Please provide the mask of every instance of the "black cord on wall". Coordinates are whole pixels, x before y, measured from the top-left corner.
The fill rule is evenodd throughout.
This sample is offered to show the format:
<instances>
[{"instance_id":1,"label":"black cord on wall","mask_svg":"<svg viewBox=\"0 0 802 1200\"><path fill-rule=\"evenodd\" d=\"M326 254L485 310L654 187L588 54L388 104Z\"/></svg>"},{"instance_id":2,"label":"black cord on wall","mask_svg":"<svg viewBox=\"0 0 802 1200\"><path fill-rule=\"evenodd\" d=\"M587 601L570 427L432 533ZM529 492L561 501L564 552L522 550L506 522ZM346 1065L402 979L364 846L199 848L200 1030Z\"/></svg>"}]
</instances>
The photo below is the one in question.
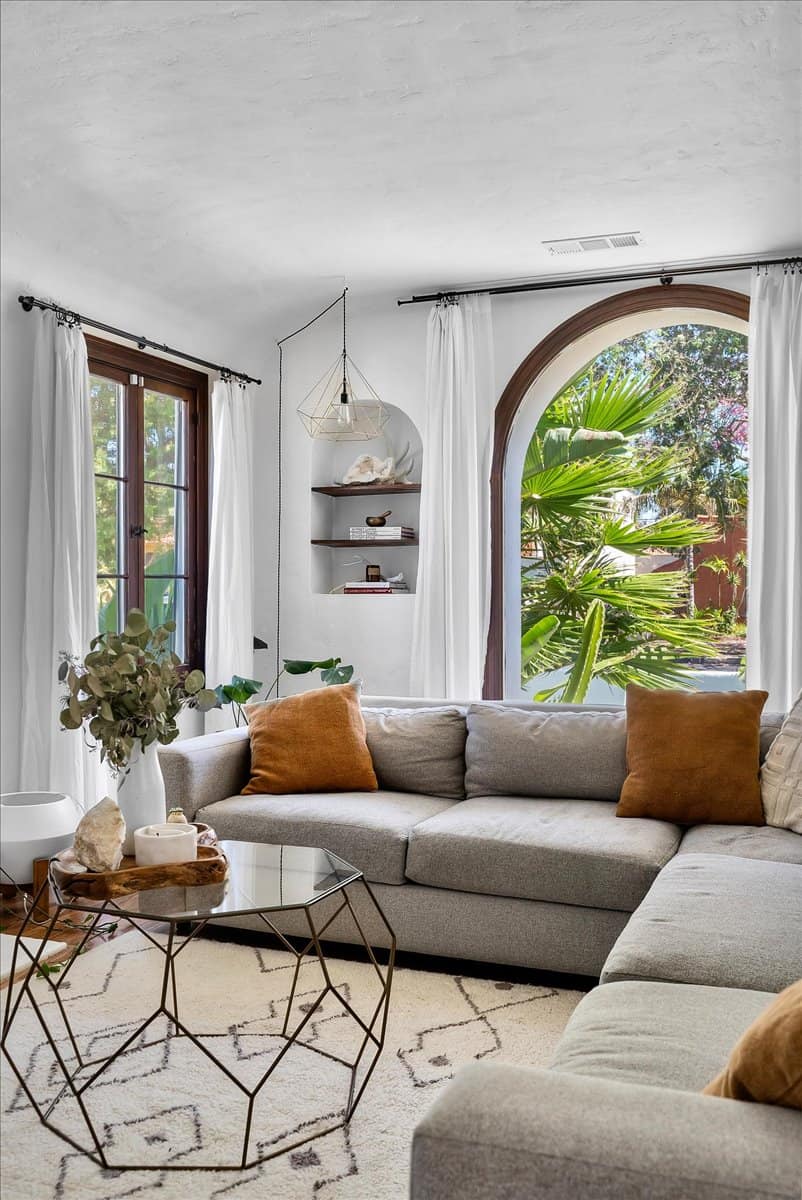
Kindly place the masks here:
<instances>
[{"instance_id":1,"label":"black cord on wall","mask_svg":"<svg viewBox=\"0 0 802 1200\"><path fill-rule=\"evenodd\" d=\"M279 360L277 431L277 510L276 533L276 606L275 653L276 696L280 696L281 652L281 572L283 485L283 440L282 436L283 422L283 344L309 328L339 303L344 303L347 290L347 286L340 295L304 325L277 341Z\"/></svg>"}]
</instances>

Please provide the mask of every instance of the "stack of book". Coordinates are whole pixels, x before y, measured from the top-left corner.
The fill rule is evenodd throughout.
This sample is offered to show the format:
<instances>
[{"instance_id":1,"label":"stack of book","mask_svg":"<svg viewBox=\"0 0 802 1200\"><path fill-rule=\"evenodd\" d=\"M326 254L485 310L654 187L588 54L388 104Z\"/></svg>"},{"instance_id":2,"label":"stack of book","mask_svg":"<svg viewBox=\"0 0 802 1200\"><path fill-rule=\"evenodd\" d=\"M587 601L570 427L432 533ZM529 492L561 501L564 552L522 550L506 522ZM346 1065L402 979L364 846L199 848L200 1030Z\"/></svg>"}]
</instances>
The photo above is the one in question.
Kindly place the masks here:
<instances>
[{"instance_id":1,"label":"stack of book","mask_svg":"<svg viewBox=\"0 0 802 1200\"><path fill-rule=\"evenodd\" d=\"M391 582L383 580L379 581L356 581L344 583L343 594L360 595L368 595L408 593L408 585L404 582Z\"/></svg>"},{"instance_id":2,"label":"stack of book","mask_svg":"<svg viewBox=\"0 0 802 1200\"><path fill-rule=\"evenodd\" d=\"M355 541L364 540L372 541L414 539L415 531L412 527L404 526L391 526L373 527L365 526L350 527L349 535L350 539Z\"/></svg>"}]
</instances>

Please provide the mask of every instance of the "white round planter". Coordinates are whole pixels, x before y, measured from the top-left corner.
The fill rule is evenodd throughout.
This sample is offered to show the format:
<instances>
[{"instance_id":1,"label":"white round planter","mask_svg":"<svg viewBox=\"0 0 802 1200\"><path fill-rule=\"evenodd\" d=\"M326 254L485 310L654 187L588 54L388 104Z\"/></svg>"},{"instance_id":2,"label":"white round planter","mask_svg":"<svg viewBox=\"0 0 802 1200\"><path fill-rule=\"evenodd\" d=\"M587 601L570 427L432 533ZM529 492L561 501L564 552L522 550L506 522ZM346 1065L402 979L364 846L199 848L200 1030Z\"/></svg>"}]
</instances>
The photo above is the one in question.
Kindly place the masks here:
<instances>
[{"instance_id":1,"label":"white round planter","mask_svg":"<svg viewBox=\"0 0 802 1200\"><path fill-rule=\"evenodd\" d=\"M164 782L159 763L157 745L153 744L143 751L140 742L136 742L126 772L119 777L116 800L126 824L126 835L122 850L125 855L135 855L134 831L144 826L161 824L166 821L166 799Z\"/></svg>"},{"instance_id":2,"label":"white round planter","mask_svg":"<svg viewBox=\"0 0 802 1200\"><path fill-rule=\"evenodd\" d=\"M74 831L82 814L78 806L72 798L64 794L52 792L25 792L0 794L0 866L7 875L0 876L0 883L9 884L8 875L17 885L29 884L33 878L33 863L35 859L51 857L72 844Z\"/></svg>"}]
</instances>

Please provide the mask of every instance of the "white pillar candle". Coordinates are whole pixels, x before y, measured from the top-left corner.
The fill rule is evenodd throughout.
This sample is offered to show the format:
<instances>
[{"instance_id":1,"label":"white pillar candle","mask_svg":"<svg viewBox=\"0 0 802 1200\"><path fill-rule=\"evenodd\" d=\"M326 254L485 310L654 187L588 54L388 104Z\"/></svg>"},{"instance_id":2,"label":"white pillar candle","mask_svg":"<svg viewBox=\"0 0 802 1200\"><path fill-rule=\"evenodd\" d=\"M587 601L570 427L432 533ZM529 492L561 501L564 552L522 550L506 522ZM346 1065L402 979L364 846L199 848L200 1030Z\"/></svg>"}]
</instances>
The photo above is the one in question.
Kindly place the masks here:
<instances>
[{"instance_id":1,"label":"white pillar candle","mask_svg":"<svg viewBox=\"0 0 802 1200\"><path fill-rule=\"evenodd\" d=\"M197 831L193 825L183 825L162 823L142 827L134 831L135 854L137 866L152 866L193 861L197 858Z\"/></svg>"}]
</instances>

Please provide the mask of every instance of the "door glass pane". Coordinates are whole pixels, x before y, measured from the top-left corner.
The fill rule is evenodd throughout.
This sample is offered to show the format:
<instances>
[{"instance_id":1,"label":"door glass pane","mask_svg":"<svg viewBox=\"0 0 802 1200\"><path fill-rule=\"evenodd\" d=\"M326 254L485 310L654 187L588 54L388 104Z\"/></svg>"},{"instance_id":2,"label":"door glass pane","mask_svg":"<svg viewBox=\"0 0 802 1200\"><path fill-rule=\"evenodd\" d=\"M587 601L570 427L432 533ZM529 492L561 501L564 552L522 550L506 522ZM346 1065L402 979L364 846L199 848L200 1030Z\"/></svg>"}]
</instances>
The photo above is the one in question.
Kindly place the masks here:
<instances>
[{"instance_id":1,"label":"door glass pane","mask_svg":"<svg viewBox=\"0 0 802 1200\"><path fill-rule=\"evenodd\" d=\"M122 475L123 448L122 443L122 410L124 389L122 384L97 375L90 375L90 401L92 417L94 452L94 470L103 474Z\"/></svg>"},{"instance_id":2,"label":"door glass pane","mask_svg":"<svg viewBox=\"0 0 802 1200\"><path fill-rule=\"evenodd\" d=\"M186 554L185 546L186 540L185 530L186 496L184 491L161 485L145 484L144 522L145 528L144 563L146 575L184 573Z\"/></svg>"},{"instance_id":3,"label":"door glass pane","mask_svg":"<svg viewBox=\"0 0 802 1200\"><path fill-rule=\"evenodd\" d=\"M120 548L122 544L120 533L123 499L122 490L124 485L115 480L96 476L95 483L97 556L97 573L102 574L120 574L124 569L120 559Z\"/></svg>"},{"instance_id":4,"label":"door glass pane","mask_svg":"<svg viewBox=\"0 0 802 1200\"><path fill-rule=\"evenodd\" d=\"M97 580L98 628L100 633L108 632L115 633L121 632L122 626L122 618L125 611L125 599L124 595L125 581L121 579L110 579L102 578Z\"/></svg>"},{"instance_id":5,"label":"door glass pane","mask_svg":"<svg viewBox=\"0 0 802 1200\"><path fill-rule=\"evenodd\" d=\"M186 662L186 642L185 638L186 622L186 588L184 579L145 578L145 612L151 627L162 624L169 620L176 621L176 631L170 636L169 646L182 660Z\"/></svg>"},{"instance_id":6,"label":"door glass pane","mask_svg":"<svg viewBox=\"0 0 802 1200\"><path fill-rule=\"evenodd\" d=\"M185 421L185 404L179 399L164 393L144 389L144 475L146 480L183 486L186 482L185 450L186 444L184 425Z\"/></svg>"}]
</instances>

